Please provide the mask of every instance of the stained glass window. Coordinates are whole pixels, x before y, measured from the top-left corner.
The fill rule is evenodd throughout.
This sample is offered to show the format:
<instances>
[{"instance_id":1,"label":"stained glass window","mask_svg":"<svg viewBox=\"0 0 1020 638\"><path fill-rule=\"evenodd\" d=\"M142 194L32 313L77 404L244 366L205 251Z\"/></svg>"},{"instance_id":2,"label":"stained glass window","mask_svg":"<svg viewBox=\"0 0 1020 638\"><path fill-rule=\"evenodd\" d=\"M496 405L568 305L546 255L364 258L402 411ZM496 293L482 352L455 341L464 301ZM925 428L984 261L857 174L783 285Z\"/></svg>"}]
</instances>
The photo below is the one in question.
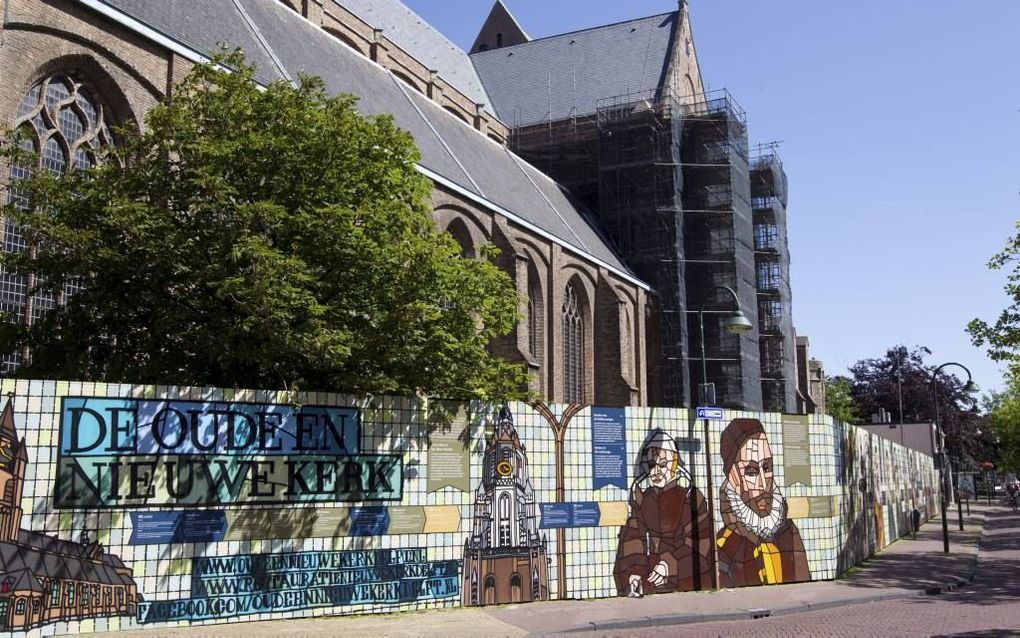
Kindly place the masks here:
<instances>
[{"instance_id":1,"label":"stained glass window","mask_svg":"<svg viewBox=\"0 0 1020 638\"><path fill-rule=\"evenodd\" d=\"M97 100L94 93L70 76L57 74L39 81L26 92L17 109L13 126L21 136L18 144L31 155L23 161L11 163L8 174L12 185L8 192L8 202L20 206L29 206L28 198L15 186L17 181L26 178L33 170L44 169L59 175L71 170L88 170L100 161L97 151L113 144L108 116L101 101ZM32 322L59 303L60 299L50 293L36 293L30 297L29 290L33 285L32 278L23 274L16 274L0 266L0 311L11 313L18 322ZM21 230L8 220L3 220L1 249L8 253L27 249ZM13 372L21 359L16 352L0 358L0 375ZM64 294L73 294L78 288L77 282L67 282Z\"/></svg>"},{"instance_id":2,"label":"stained glass window","mask_svg":"<svg viewBox=\"0 0 1020 638\"><path fill-rule=\"evenodd\" d=\"M569 403L580 404L584 403L584 330L583 321L574 285L568 285L565 291L562 314L563 349L564 369L564 400Z\"/></svg>"}]
</instances>

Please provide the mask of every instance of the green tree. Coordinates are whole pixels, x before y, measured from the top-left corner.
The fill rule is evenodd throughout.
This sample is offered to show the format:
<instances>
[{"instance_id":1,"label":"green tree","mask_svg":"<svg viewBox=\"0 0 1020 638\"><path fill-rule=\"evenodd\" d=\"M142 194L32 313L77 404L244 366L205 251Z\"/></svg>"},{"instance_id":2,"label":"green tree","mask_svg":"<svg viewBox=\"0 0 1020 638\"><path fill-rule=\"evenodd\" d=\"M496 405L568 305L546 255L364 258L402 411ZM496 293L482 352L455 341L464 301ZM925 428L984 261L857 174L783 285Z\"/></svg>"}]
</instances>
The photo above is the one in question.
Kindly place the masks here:
<instances>
[{"instance_id":1,"label":"green tree","mask_svg":"<svg viewBox=\"0 0 1020 638\"><path fill-rule=\"evenodd\" d=\"M975 346L987 348L988 355L995 361L1020 361L1020 222L1017 222L1018 233L1009 239L1005 248L989 260L988 267L993 270L1011 269L1008 276L1005 291L1011 302L1009 306L1001 312L993 325L981 319L974 319L968 325L967 330Z\"/></svg>"},{"instance_id":2,"label":"green tree","mask_svg":"<svg viewBox=\"0 0 1020 638\"><path fill-rule=\"evenodd\" d=\"M850 393L862 417L866 418L883 408L892 415L892 422L898 422L901 397L904 422L935 421L935 410L932 374L935 366L927 364L925 360L932 352L921 345L911 350L901 344L887 350L884 357L860 360L851 368ZM975 409L973 399L963 392L964 382L953 374L958 368L945 368L938 375L939 424L945 435L947 449L951 457L958 458L968 467L987 458L993 447L986 418Z\"/></svg>"},{"instance_id":3,"label":"green tree","mask_svg":"<svg viewBox=\"0 0 1020 638\"><path fill-rule=\"evenodd\" d=\"M1010 366L1005 379L1005 388L1000 392L994 392L984 398L984 408L988 415L988 421L998 447L997 458L981 459L996 462L997 469L1015 472L1020 472L1020 367Z\"/></svg>"},{"instance_id":4,"label":"green tree","mask_svg":"<svg viewBox=\"0 0 1020 638\"><path fill-rule=\"evenodd\" d=\"M415 170L419 154L411 136L397 128L389 116L362 117L352 96L329 96L318 78L302 77L295 86L280 81L260 89L242 55L237 52L195 69L175 90L172 98L148 112L143 128L121 130L116 148L98 168L59 177L40 172L12 185L27 204L5 206L3 213L24 230L30 250L4 255L1 263L20 273L37 272L40 290L59 292L66 280L77 277L84 289L28 327L8 323L0 333L3 352L29 347L32 357L17 373L21 376L148 383L317 389L377 393L420 393L457 398L519 397L527 383L524 370L488 354L488 343L513 329L519 300L509 277L488 260L462 258L456 241L436 229L429 208L431 184ZM7 143L3 152L10 161L19 161L17 144Z\"/></svg>"},{"instance_id":5,"label":"green tree","mask_svg":"<svg viewBox=\"0 0 1020 638\"><path fill-rule=\"evenodd\" d=\"M835 419L844 423L853 423L859 421L859 412L850 392L850 381L845 375L825 378L825 395L826 413Z\"/></svg>"}]
</instances>

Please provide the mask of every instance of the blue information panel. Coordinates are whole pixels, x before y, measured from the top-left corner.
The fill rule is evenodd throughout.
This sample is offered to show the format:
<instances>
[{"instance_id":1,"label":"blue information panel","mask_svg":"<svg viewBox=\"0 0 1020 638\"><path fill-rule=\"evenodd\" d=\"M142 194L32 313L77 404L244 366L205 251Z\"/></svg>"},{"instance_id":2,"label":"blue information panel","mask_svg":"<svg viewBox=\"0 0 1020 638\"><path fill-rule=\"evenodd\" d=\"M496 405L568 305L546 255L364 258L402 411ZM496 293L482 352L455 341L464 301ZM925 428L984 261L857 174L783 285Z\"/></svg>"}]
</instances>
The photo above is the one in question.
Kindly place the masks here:
<instances>
[{"instance_id":1,"label":"blue information panel","mask_svg":"<svg viewBox=\"0 0 1020 638\"><path fill-rule=\"evenodd\" d=\"M599 526L600 520L600 510L597 502L578 502L572 504L572 527L595 527Z\"/></svg>"},{"instance_id":2,"label":"blue information panel","mask_svg":"<svg viewBox=\"0 0 1020 638\"><path fill-rule=\"evenodd\" d=\"M540 529L593 527L600 526L600 509L597 502L570 502L568 503L540 503Z\"/></svg>"},{"instance_id":3,"label":"blue information panel","mask_svg":"<svg viewBox=\"0 0 1020 638\"><path fill-rule=\"evenodd\" d=\"M351 526L349 536L368 536L385 535L389 526L389 511L387 507L371 506L373 507L360 507L356 506L351 509Z\"/></svg>"},{"instance_id":4,"label":"blue information panel","mask_svg":"<svg viewBox=\"0 0 1020 638\"><path fill-rule=\"evenodd\" d=\"M592 438L592 473L594 490L613 485L625 490L627 489L626 462L625 408L603 408L593 407L591 416Z\"/></svg>"},{"instance_id":5,"label":"blue information panel","mask_svg":"<svg viewBox=\"0 0 1020 638\"><path fill-rule=\"evenodd\" d=\"M217 542L223 540L226 529L226 519L223 511L189 511L185 512L134 512L130 513L132 524L132 532L128 544L137 545L180 543Z\"/></svg>"},{"instance_id":6,"label":"blue information panel","mask_svg":"<svg viewBox=\"0 0 1020 638\"><path fill-rule=\"evenodd\" d=\"M545 529L566 528L571 527L572 511L570 503L540 503L540 528Z\"/></svg>"}]
</instances>

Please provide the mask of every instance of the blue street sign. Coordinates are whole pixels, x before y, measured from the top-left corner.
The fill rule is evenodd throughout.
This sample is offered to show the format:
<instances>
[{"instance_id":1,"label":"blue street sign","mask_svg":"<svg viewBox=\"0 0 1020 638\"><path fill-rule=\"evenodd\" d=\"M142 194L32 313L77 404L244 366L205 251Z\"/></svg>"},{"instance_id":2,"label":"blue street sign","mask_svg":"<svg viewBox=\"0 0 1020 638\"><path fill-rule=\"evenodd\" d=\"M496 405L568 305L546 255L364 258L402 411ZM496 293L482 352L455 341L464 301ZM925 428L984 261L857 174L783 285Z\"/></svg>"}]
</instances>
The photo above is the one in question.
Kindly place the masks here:
<instances>
[{"instance_id":1,"label":"blue street sign","mask_svg":"<svg viewBox=\"0 0 1020 638\"><path fill-rule=\"evenodd\" d=\"M713 420L723 420L723 408L705 407L697 407L696 410L698 419Z\"/></svg>"}]
</instances>

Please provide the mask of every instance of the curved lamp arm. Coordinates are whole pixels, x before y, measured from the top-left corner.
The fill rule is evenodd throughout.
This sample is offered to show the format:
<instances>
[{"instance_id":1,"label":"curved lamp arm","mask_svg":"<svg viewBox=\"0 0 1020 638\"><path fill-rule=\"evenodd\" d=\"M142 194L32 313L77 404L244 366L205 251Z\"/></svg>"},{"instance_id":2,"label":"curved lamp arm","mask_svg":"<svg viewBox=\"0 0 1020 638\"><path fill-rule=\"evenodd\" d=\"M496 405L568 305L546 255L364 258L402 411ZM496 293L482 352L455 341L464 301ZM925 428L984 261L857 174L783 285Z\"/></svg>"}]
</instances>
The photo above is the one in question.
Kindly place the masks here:
<instances>
[{"instance_id":1,"label":"curved lamp arm","mask_svg":"<svg viewBox=\"0 0 1020 638\"><path fill-rule=\"evenodd\" d=\"M707 360L705 338L704 317L705 305L712 293L718 290L726 290L732 298L735 310L733 315L727 322L727 329L732 332L738 334L752 330L753 326L741 309L739 299L735 291L726 285L719 284L711 287L702 295L698 308L698 313L700 333L701 369L702 374L701 381L702 386L707 385Z\"/></svg>"}]
</instances>

